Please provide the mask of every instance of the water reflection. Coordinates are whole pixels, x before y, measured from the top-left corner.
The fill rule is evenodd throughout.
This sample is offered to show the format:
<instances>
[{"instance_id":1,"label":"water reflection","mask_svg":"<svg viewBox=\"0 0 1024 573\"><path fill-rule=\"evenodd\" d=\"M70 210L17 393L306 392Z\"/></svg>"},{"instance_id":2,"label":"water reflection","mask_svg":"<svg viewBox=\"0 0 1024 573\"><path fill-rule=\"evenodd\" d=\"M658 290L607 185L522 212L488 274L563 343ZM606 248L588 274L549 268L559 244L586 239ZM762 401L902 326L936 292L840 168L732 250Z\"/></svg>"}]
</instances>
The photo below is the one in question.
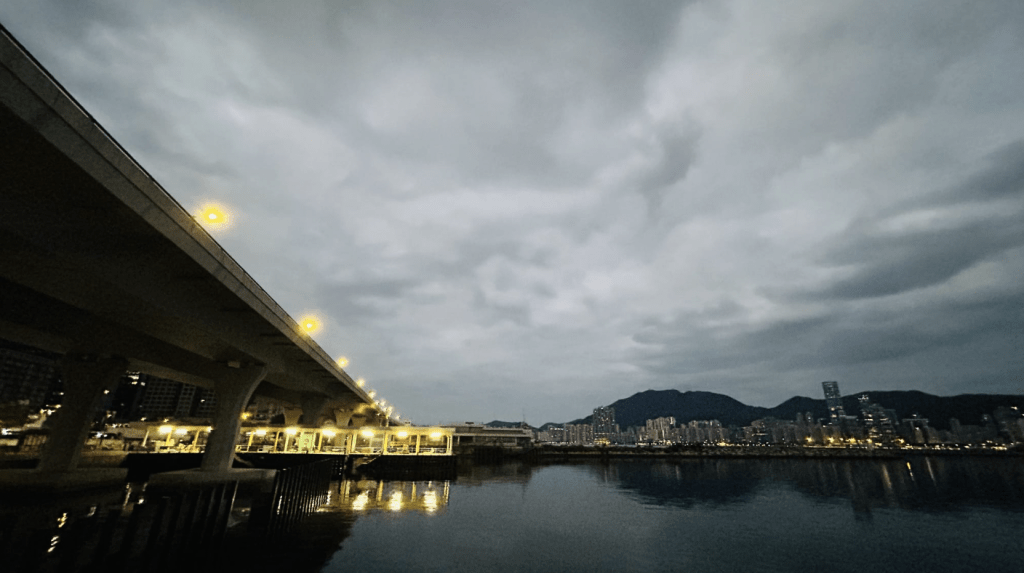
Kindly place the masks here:
<instances>
[{"instance_id":1,"label":"water reflection","mask_svg":"<svg viewBox=\"0 0 1024 573\"><path fill-rule=\"evenodd\" d=\"M433 515L421 509L403 510L414 490L409 482L364 482L348 493L348 511L356 516L350 535L322 570L329 573L351 570L494 571L703 571L728 572L805 570L827 563L830 571L973 570L1016 570L1024 556L1015 532L1024 527L1024 470L1020 459L999 459L919 457L900 460L709 459L607 460L530 464L521 462L460 467L445 499L445 511ZM403 539L402 551L394 551L395 538ZM417 481L416 496L422 500L422 489Z\"/></svg>"},{"instance_id":2,"label":"water reflection","mask_svg":"<svg viewBox=\"0 0 1024 573\"><path fill-rule=\"evenodd\" d=\"M64 549L68 531L79 521L95 519L101 511L128 506L134 494L130 485L124 488L114 488L63 496L0 492L0 566L0 570L11 571L43 565L43 559L53 561L54 568Z\"/></svg>"},{"instance_id":3,"label":"water reflection","mask_svg":"<svg viewBox=\"0 0 1024 573\"><path fill-rule=\"evenodd\" d=\"M985 459L918 457L900 460L729 460L717 459L666 461L621 461L582 464L602 481L627 492L646 504L679 506L740 504L749 501L766 483L787 481L798 492L824 502L848 500L853 510L860 513L870 513L873 508L895 508L926 511L951 511L966 507L988 506L1011 511L1024 511L1024 462L1019 459Z\"/></svg>"},{"instance_id":4,"label":"water reflection","mask_svg":"<svg viewBox=\"0 0 1024 573\"><path fill-rule=\"evenodd\" d=\"M447 480L439 481L398 481L376 480L343 480L333 487L327 504L320 508L318 512L346 511L350 510L359 514L372 511L407 512L418 512L430 515L436 514L447 507L450 494L451 482Z\"/></svg>"},{"instance_id":5,"label":"water reflection","mask_svg":"<svg viewBox=\"0 0 1024 573\"><path fill-rule=\"evenodd\" d=\"M671 551L680 558L695 559L713 549L723 562L734 557L736 539L755 547L766 542L765 532L771 531L772 543L781 543L776 523L792 524L794 548L800 545L798 531L813 530L862 539L849 552L878 541L905 527L926 528L913 543L922 544L916 559L928 559L928 553L957 536L950 520L976 519L994 524L972 542L977 556L1004 542L1000 532L1013 530L1024 514L1024 459L917 457L900 460L691 459L681 460L620 460L549 464L514 463L460 466L454 479L355 479L332 482L327 503L306 519L293 535L263 546L244 534L244 521L228 529L226 552L241 571L288 570L298 573L318 571L334 556L338 565L373 554L381 566L395 565L395 554L373 552L371 545L394 528L407 527L409 544L431 548L454 538L482 564L517 559L523 547L532 547L531 563L541 569L568 546L576 547L596 569L626 553L639 565L663 554L685 530L692 541ZM0 513L0 570L64 571L70 529L90 515L112 516L111 510L124 510L121 520L129 519L139 494L128 490L75 498L2 500ZM650 570L672 570L653 561ZM871 518L885 510L886 519Z\"/></svg>"}]
</instances>

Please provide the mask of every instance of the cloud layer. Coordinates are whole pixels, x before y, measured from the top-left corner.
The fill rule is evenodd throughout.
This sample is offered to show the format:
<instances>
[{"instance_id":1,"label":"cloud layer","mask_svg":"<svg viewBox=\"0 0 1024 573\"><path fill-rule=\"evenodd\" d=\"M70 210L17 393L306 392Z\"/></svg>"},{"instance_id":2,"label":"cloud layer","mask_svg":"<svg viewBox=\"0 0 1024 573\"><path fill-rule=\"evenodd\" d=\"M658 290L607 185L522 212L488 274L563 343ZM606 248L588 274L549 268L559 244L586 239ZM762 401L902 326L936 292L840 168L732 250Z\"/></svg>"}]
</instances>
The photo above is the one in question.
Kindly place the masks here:
<instances>
[{"instance_id":1,"label":"cloud layer","mask_svg":"<svg viewBox=\"0 0 1024 573\"><path fill-rule=\"evenodd\" d=\"M134 3L116 8L51 1L12 2L0 9L0 20L185 207L216 199L231 208L236 224L217 239L294 316L313 310L326 322L318 341L416 422L526 418L532 423L568 420L644 388L720 391L755 405L773 405L794 394L819 396L821 380L838 379L844 391L914 388L935 393L1024 392L1024 107L1019 54L1024 53L1024 6L1019 2L752 2L353 3Z\"/></svg>"}]
</instances>

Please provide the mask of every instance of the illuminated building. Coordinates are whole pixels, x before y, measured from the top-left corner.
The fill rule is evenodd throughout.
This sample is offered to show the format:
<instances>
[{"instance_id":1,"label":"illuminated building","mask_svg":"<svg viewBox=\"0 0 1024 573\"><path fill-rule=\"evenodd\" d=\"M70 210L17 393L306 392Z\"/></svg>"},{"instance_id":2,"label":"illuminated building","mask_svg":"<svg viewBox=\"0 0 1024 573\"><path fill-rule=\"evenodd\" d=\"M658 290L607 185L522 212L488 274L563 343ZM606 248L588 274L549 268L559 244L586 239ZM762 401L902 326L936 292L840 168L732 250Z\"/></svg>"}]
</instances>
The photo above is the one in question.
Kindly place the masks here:
<instances>
[{"instance_id":1,"label":"illuminated building","mask_svg":"<svg viewBox=\"0 0 1024 573\"><path fill-rule=\"evenodd\" d=\"M656 443L660 443L669 441L671 429L676 425L675 417L662 417L646 420L645 433L647 440Z\"/></svg>"},{"instance_id":2,"label":"illuminated building","mask_svg":"<svg viewBox=\"0 0 1024 573\"><path fill-rule=\"evenodd\" d=\"M209 389L198 388L192 385L141 374L140 382L145 384L145 390L142 397L140 407L142 416L152 419L163 417L184 418L212 418L214 413L214 392Z\"/></svg>"},{"instance_id":3,"label":"illuminated building","mask_svg":"<svg viewBox=\"0 0 1024 573\"><path fill-rule=\"evenodd\" d=\"M565 442L572 445L589 445L594 443L594 426L590 424L564 424Z\"/></svg>"},{"instance_id":4,"label":"illuminated building","mask_svg":"<svg viewBox=\"0 0 1024 573\"><path fill-rule=\"evenodd\" d=\"M837 381L824 381L822 385L829 412L830 419L832 424L838 424L840 420L845 414L842 404L841 397Z\"/></svg>"},{"instance_id":5,"label":"illuminated building","mask_svg":"<svg viewBox=\"0 0 1024 573\"><path fill-rule=\"evenodd\" d=\"M858 397L865 428L869 439L888 441L894 437L896 427L899 421L894 410L888 409L872 402L867 394Z\"/></svg>"},{"instance_id":6,"label":"illuminated building","mask_svg":"<svg viewBox=\"0 0 1024 573\"><path fill-rule=\"evenodd\" d=\"M609 440L614 437L618 432L618 428L615 422L615 412L613 407L598 407L593 410L593 414L592 421L595 440Z\"/></svg>"}]
</instances>

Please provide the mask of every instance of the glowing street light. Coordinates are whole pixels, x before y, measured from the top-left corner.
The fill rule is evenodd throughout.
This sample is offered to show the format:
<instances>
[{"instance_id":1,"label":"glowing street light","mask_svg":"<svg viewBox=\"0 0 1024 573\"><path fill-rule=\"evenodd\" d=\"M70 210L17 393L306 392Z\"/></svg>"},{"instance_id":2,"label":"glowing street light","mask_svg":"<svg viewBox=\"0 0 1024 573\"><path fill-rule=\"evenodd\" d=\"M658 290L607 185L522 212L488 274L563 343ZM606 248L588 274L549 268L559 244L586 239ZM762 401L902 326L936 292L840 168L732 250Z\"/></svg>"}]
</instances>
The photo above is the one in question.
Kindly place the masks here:
<instances>
[{"instance_id":1,"label":"glowing street light","mask_svg":"<svg viewBox=\"0 0 1024 573\"><path fill-rule=\"evenodd\" d=\"M356 382L357 386L361 388L362 387L365 385L365 380L362 378L360 378L356 380Z\"/></svg>"},{"instance_id":2,"label":"glowing street light","mask_svg":"<svg viewBox=\"0 0 1024 573\"><path fill-rule=\"evenodd\" d=\"M307 334L313 334L320 330L320 321L315 315L306 315L298 322L303 332Z\"/></svg>"},{"instance_id":3,"label":"glowing street light","mask_svg":"<svg viewBox=\"0 0 1024 573\"><path fill-rule=\"evenodd\" d=\"M342 356L343 357L338 358L336 362L337 362L338 366L342 368L346 367L349 363L349 361L346 357Z\"/></svg>"},{"instance_id":4,"label":"glowing street light","mask_svg":"<svg viewBox=\"0 0 1024 573\"><path fill-rule=\"evenodd\" d=\"M206 226L226 227L229 226L229 216L225 209L220 205L212 203L202 205L196 217L197 221Z\"/></svg>"}]
</instances>

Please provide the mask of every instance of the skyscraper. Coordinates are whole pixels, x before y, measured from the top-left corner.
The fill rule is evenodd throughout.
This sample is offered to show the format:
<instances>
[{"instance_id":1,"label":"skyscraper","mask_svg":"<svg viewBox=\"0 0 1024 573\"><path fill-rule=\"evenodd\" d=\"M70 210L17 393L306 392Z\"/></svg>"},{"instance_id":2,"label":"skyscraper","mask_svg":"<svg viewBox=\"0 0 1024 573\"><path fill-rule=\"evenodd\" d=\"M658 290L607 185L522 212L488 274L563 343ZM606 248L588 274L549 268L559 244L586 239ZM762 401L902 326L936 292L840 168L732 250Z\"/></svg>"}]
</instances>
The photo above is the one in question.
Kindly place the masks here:
<instances>
[{"instance_id":1,"label":"skyscraper","mask_svg":"<svg viewBox=\"0 0 1024 573\"><path fill-rule=\"evenodd\" d=\"M618 431L615 422L615 417L614 408L610 407L598 407L593 410L593 414L592 421L595 438L604 438L611 439Z\"/></svg>"},{"instance_id":2,"label":"skyscraper","mask_svg":"<svg viewBox=\"0 0 1024 573\"><path fill-rule=\"evenodd\" d=\"M833 424L838 424L841 417L846 415L842 405L841 396L837 381L824 381L822 384L831 422Z\"/></svg>"},{"instance_id":3,"label":"skyscraper","mask_svg":"<svg viewBox=\"0 0 1024 573\"><path fill-rule=\"evenodd\" d=\"M0 404L23 402L28 409L37 410L44 405L49 392L60 377L58 362L59 356L33 348L0 340Z\"/></svg>"}]
</instances>

